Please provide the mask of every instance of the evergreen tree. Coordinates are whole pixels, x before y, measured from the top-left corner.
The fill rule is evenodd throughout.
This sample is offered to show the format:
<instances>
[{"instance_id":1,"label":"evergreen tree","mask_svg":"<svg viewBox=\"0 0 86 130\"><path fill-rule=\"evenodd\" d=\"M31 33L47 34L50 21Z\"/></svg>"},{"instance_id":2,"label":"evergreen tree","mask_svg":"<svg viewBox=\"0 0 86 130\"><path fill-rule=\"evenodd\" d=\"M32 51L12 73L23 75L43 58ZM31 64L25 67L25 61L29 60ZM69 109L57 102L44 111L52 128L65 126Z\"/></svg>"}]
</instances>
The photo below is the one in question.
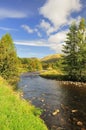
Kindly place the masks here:
<instances>
[{"instance_id":1,"label":"evergreen tree","mask_svg":"<svg viewBox=\"0 0 86 130\"><path fill-rule=\"evenodd\" d=\"M86 24L85 19L82 18L79 25L78 30L77 36L78 38L78 52L77 56L78 68L78 76L80 80L84 77L85 74L86 76Z\"/></svg>"},{"instance_id":2,"label":"evergreen tree","mask_svg":"<svg viewBox=\"0 0 86 130\"><path fill-rule=\"evenodd\" d=\"M68 76L68 79L75 81L74 80L80 81L85 80L86 72L86 26L85 19L81 19L81 20L78 26L77 27L75 23L74 23L70 26L69 31L67 35L67 39L65 43L67 43L64 46L63 52L65 53L64 60L65 60L65 64L66 64L64 68Z\"/></svg>"},{"instance_id":3,"label":"evergreen tree","mask_svg":"<svg viewBox=\"0 0 86 130\"><path fill-rule=\"evenodd\" d=\"M64 58L65 64L66 64L64 68L67 73L69 77L69 79L74 80L76 79L76 73L77 59L76 61L77 57L77 43L76 45L77 41L77 27L75 23L72 23L72 24L69 29L69 32L67 34L67 40L65 41L66 43L64 46L63 52L65 53L65 57Z\"/></svg>"}]
</instances>

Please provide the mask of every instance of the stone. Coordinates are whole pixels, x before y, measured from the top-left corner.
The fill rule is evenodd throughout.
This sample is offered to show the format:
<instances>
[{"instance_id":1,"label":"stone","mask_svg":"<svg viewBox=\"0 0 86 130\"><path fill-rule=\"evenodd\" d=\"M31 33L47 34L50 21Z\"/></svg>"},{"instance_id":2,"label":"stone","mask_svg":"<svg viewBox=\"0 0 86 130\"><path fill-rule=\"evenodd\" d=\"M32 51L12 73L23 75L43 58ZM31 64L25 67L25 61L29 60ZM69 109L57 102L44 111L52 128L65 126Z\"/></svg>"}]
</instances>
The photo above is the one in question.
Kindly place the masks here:
<instances>
[{"instance_id":1,"label":"stone","mask_svg":"<svg viewBox=\"0 0 86 130\"><path fill-rule=\"evenodd\" d=\"M82 126L84 124L80 121L78 121L77 124L78 126Z\"/></svg>"},{"instance_id":2,"label":"stone","mask_svg":"<svg viewBox=\"0 0 86 130\"><path fill-rule=\"evenodd\" d=\"M74 109L73 108L72 113L75 113L79 111L75 109Z\"/></svg>"},{"instance_id":3,"label":"stone","mask_svg":"<svg viewBox=\"0 0 86 130\"><path fill-rule=\"evenodd\" d=\"M52 113L53 116L57 115L60 111L61 110L57 109Z\"/></svg>"},{"instance_id":4,"label":"stone","mask_svg":"<svg viewBox=\"0 0 86 130\"><path fill-rule=\"evenodd\" d=\"M41 102L44 102L44 99L42 99Z\"/></svg>"}]
</instances>

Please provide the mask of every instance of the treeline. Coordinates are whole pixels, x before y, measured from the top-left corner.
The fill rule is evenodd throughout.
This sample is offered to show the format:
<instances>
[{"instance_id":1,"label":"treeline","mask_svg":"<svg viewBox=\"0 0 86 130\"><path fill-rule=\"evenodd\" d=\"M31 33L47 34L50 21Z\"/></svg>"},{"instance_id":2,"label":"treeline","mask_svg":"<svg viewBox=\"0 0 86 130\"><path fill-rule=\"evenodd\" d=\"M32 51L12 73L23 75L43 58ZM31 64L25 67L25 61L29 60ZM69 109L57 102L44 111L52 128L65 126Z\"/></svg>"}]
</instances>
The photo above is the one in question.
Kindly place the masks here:
<instances>
[{"instance_id":1,"label":"treeline","mask_svg":"<svg viewBox=\"0 0 86 130\"><path fill-rule=\"evenodd\" d=\"M60 56L62 57L57 58L54 62L52 58L51 61L46 61L48 60L45 61L40 62L42 63L42 66L44 70L50 70L55 69L55 70L59 69L62 70L63 66L63 55Z\"/></svg>"},{"instance_id":2,"label":"treeline","mask_svg":"<svg viewBox=\"0 0 86 130\"><path fill-rule=\"evenodd\" d=\"M26 72L30 72L42 70L42 65L39 59L35 58L19 58L19 59L21 63L21 65L20 69L22 69L20 71L24 72L22 71Z\"/></svg>"}]
</instances>

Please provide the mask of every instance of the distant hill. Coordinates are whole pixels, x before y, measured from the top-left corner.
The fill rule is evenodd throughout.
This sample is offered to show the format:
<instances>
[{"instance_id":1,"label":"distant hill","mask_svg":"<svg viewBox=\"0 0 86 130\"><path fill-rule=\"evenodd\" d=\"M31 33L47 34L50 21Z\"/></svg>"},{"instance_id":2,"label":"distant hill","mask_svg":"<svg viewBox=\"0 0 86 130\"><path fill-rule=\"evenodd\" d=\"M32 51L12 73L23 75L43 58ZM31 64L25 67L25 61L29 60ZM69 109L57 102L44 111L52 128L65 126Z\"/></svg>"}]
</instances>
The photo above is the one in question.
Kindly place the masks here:
<instances>
[{"instance_id":1,"label":"distant hill","mask_svg":"<svg viewBox=\"0 0 86 130\"><path fill-rule=\"evenodd\" d=\"M54 55L49 55L41 59L42 63L43 62L49 63L58 61L59 58L61 58L62 54L52 54Z\"/></svg>"}]
</instances>

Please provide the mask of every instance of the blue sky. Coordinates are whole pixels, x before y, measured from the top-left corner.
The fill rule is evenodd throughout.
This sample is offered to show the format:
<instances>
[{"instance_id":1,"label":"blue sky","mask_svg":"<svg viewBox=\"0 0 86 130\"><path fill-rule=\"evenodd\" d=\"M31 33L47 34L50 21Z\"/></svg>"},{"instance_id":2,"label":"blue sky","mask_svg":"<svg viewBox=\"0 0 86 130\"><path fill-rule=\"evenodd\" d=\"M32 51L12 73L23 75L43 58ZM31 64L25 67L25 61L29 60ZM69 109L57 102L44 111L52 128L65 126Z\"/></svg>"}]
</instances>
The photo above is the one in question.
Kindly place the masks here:
<instances>
[{"instance_id":1,"label":"blue sky","mask_svg":"<svg viewBox=\"0 0 86 130\"><path fill-rule=\"evenodd\" d=\"M72 21L76 21L78 24L80 20L82 16L83 17L86 19L86 0L0 0L0 39L4 34L9 33L10 33L13 39L14 43L16 47L17 53L19 57L36 57L40 58L50 54L58 53L62 53L61 50L62 50L62 46L64 43L66 36L67 31L68 33L68 28L72 22Z\"/></svg>"}]
</instances>

